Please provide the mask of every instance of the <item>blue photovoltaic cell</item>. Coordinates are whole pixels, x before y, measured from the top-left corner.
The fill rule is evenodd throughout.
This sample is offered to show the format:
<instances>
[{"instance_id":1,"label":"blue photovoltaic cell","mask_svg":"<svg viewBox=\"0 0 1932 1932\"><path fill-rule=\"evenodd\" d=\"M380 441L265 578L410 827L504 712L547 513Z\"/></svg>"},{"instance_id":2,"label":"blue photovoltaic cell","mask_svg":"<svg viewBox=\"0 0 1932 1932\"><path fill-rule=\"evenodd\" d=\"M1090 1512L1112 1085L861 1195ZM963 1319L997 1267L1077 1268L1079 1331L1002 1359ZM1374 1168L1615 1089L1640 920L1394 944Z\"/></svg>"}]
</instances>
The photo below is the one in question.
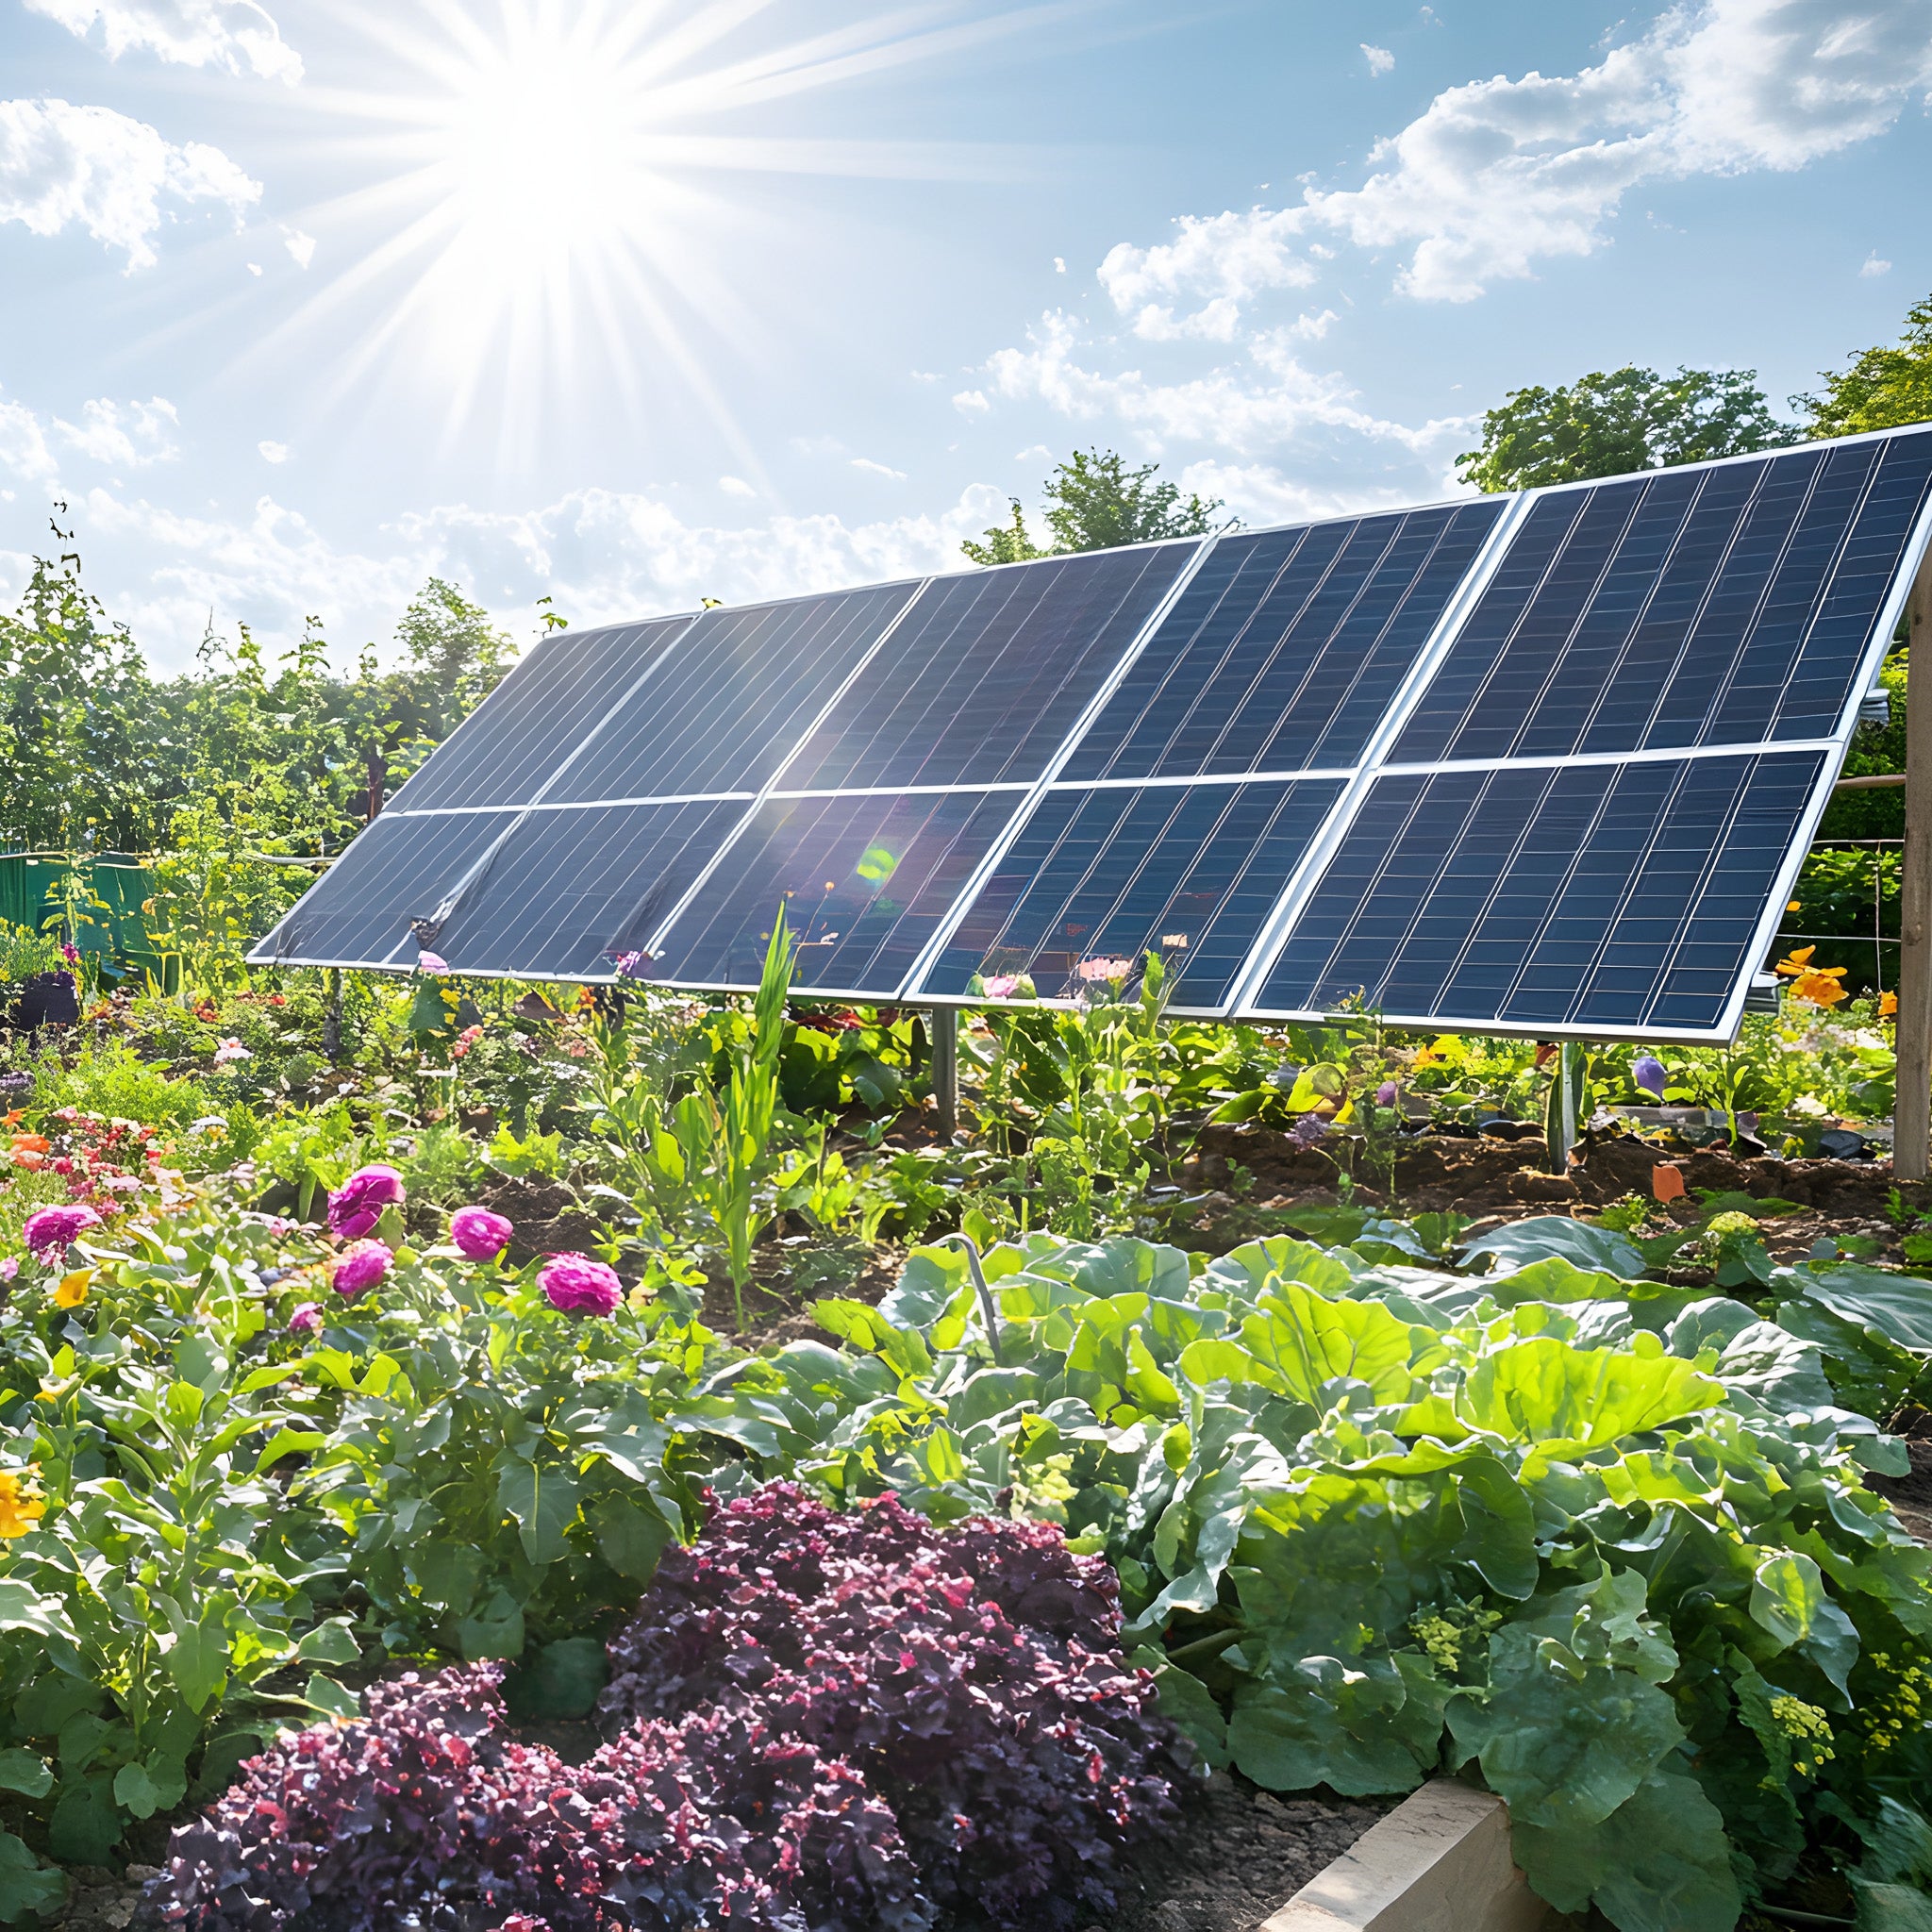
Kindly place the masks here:
<instances>
[{"instance_id":1,"label":"blue photovoltaic cell","mask_svg":"<svg viewBox=\"0 0 1932 1932\"><path fill-rule=\"evenodd\" d=\"M1757 459L1682 469L1540 496L1390 756L1391 763L1616 752L1833 736L1932 483L1932 430L1874 441L1810 445Z\"/></svg>"},{"instance_id":2,"label":"blue photovoltaic cell","mask_svg":"<svg viewBox=\"0 0 1932 1932\"><path fill-rule=\"evenodd\" d=\"M1716 1029L1743 974L1756 968L1755 939L1823 768L1823 754L1803 752L1633 763L1389 775L1376 780L1325 874L1297 919L1257 1002L1263 1013L1318 1013L1353 999L1391 1018L1525 1026Z\"/></svg>"},{"instance_id":3,"label":"blue photovoltaic cell","mask_svg":"<svg viewBox=\"0 0 1932 1932\"><path fill-rule=\"evenodd\" d=\"M779 788L788 791L982 784L1036 780L1199 545L1188 541L1047 559L934 581L829 718L781 771Z\"/></svg>"},{"instance_id":4,"label":"blue photovoltaic cell","mask_svg":"<svg viewBox=\"0 0 1932 1932\"><path fill-rule=\"evenodd\" d=\"M656 622L581 632L553 632L534 648L391 800L391 810L520 805L534 801L601 720L654 658L693 623L689 615Z\"/></svg>"},{"instance_id":5,"label":"blue photovoltaic cell","mask_svg":"<svg viewBox=\"0 0 1932 1932\"><path fill-rule=\"evenodd\" d=\"M883 1000L894 997L921 951L1019 805L1014 792L985 792L767 800L691 906L679 916L652 972L658 979L697 986L749 986L758 983L780 901L798 947L793 985Z\"/></svg>"},{"instance_id":6,"label":"blue photovoltaic cell","mask_svg":"<svg viewBox=\"0 0 1932 1932\"><path fill-rule=\"evenodd\" d=\"M429 918L515 817L508 811L417 817L386 812L366 828L250 957L262 960L325 964L413 963L420 947L410 934L410 921Z\"/></svg>"},{"instance_id":7,"label":"blue photovoltaic cell","mask_svg":"<svg viewBox=\"0 0 1932 1932\"><path fill-rule=\"evenodd\" d=\"M919 585L901 583L742 609L718 608L701 614L663 664L601 726L564 779L546 794L550 801L600 801L758 790L767 783L813 719L911 598Z\"/></svg>"},{"instance_id":8,"label":"blue photovoltaic cell","mask_svg":"<svg viewBox=\"0 0 1932 1932\"><path fill-rule=\"evenodd\" d=\"M1066 780L1296 771L1355 764L1501 514L1501 498L1220 539L1061 773Z\"/></svg>"},{"instance_id":9,"label":"blue photovoltaic cell","mask_svg":"<svg viewBox=\"0 0 1932 1932\"><path fill-rule=\"evenodd\" d=\"M1137 966L1149 950L1162 955L1172 1004L1211 1009L1224 999L1291 874L1343 790L1340 779L1208 786L1049 791L993 872L920 990L928 994L964 996L974 975L1029 974L1041 998L1069 997L1080 991L1082 962L1123 958Z\"/></svg>"},{"instance_id":10,"label":"blue photovoltaic cell","mask_svg":"<svg viewBox=\"0 0 1932 1932\"><path fill-rule=\"evenodd\" d=\"M641 948L746 811L743 802L701 801L659 806L600 806L528 812L465 891L434 944L453 972L505 974L535 978L642 976L649 969Z\"/></svg>"}]
</instances>

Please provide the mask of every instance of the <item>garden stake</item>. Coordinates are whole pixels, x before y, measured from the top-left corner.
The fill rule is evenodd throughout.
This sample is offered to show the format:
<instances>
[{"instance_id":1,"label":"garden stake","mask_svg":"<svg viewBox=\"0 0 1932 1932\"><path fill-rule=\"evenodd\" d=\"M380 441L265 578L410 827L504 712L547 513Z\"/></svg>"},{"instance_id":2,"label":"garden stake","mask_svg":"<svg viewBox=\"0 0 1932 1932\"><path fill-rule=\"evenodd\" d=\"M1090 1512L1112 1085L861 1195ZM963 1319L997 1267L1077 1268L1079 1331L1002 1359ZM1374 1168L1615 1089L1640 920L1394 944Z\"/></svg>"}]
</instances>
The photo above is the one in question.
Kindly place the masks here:
<instances>
[{"instance_id":1,"label":"garden stake","mask_svg":"<svg viewBox=\"0 0 1932 1932\"><path fill-rule=\"evenodd\" d=\"M940 1244L955 1241L964 1248L968 1259L970 1274L978 1296L988 1331L989 1345L995 1366L1002 1366L998 1331L998 1316L982 1268L978 1251L973 1240L963 1233L953 1233L941 1238Z\"/></svg>"},{"instance_id":2,"label":"garden stake","mask_svg":"<svg viewBox=\"0 0 1932 1932\"><path fill-rule=\"evenodd\" d=\"M955 1008L934 1008L931 1028L931 1081L937 1117L936 1124L941 1139L950 1141L958 1125L958 1014Z\"/></svg>"}]
</instances>

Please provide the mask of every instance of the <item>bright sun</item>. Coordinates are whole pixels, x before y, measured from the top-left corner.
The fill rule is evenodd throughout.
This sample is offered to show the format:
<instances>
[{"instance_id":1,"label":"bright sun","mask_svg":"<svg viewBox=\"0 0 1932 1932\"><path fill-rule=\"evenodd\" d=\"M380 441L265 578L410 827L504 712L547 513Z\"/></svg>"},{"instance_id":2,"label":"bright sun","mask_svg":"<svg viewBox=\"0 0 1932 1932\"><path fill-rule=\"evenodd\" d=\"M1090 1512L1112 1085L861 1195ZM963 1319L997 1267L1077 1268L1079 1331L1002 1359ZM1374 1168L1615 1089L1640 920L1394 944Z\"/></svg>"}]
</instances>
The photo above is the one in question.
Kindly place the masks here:
<instances>
[{"instance_id":1,"label":"bright sun","mask_svg":"<svg viewBox=\"0 0 1932 1932\"><path fill-rule=\"evenodd\" d=\"M427 0L352 17L375 47L379 89L303 91L331 120L330 139L369 183L299 218L334 240L327 259L341 266L288 328L327 325L332 343L356 343L338 364L343 392L380 372L443 393L451 431L480 416L495 423L500 458L513 463L563 382L594 380L612 401L635 402L647 372L706 403L733 444L744 448L705 371L721 341L740 345L787 319L769 285L731 286L723 240L748 231L755 214L726 185L748 175L978 175L985 163L915 143L761 133L774 104L1021 30L1043 9L988 10L984 0L923 0L884 13L856 1L799 0L798 14L822 24L797 40L758 30L787 0ZM826 26L828 13L871 15Z\"/></svg>"}]
</instances>

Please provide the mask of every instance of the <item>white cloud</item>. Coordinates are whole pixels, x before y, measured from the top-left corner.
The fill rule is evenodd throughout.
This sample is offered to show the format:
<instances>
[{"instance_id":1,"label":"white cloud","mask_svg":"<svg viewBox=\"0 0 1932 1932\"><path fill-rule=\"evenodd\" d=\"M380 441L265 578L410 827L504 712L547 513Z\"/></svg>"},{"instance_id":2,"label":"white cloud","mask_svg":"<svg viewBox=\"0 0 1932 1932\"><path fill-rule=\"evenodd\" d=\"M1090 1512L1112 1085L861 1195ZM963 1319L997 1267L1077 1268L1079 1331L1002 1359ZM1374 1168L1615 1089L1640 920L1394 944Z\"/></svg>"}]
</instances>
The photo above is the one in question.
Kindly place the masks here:
<instances>
[{"instance_id":1,"label":"white cloud","mask_svg":"<svg viewBox=\"0 0 1932 1932\"><path fill-rule=\"evenodd\" d=\"M741 499L752 499L758 494L755 487L744 479L730 474L718 477L718 487L724 494Z\"/></svg>"},{"instance_id":2,"label":"white cloud","mask_svg":"<svg viewBox=\"0 0 1932 1932\"><path fill-rule=\"evenodd\" d=\"M0 467L20 480L37 483L52 481L57 475L58 467L46 429L36 413L25 406L0 398Z\"/></svg>"},{"instance_id":3,"label":"white cloud","mask_svg":"<svg viewBox=\"0 0 1932 1932\"><path fill-rule=\"evenodd\" d=\"M1030 333L1026 348L1000 350L987 363L991 388L1004 399L1038 401L1074 420L1110 419L1138 432L1149 450L1158 454L1174 445L1199 441L1237 455L1266 454L1311 430L1341 431L1424 457L1467 425L1461 419L1442 419L1413 428L1363 410L1344 377L1309 371L1295 358L1292 327L1259 332L1245 344L1246 366L1223 364L1196 376L1167 382L1151 379L1139 370L1108 374L1085 366L1080 327L1065 311L1050 311Z\"/></svg>"},{"instance_id":4,"label":"white cloud","mask_svg":"<svg viewBox=\"0 0 1932 1932\"><path fill-rule=\"evenodd\" d=\"M990 411L991 404L987 396L977 389L957 393L953 398L955 408L964 415L984 415Z\"/></svg>"},{"instance_id":5,"label":"white cloud","mask_svg":"<svg viewBox=\"0 0 1932 1932\"><path fill-rule=\"evenodd\" d=\"M291 84L302 78L302 58L281 40L275 22L255 0L25 0L28 7L85 38L98 23L110 59L131 51L149 52L171 63L200 67L218 67L236 75L249 74Z\"/></svg>"},{"instance_id":6,"label":"white cloud","mask_svg":"<svg viewBox=\"0 0 1932 1932\"><path fill-rule=\"evenodd\" d=\"M258 443L258 454L269 463L278 465L286 462L291 453L289 446L281 442L271 440L263 440Z\"/></svg>"},{"instance_id":7,"label":"white cloud","mask_svg":"<svg viewBox=\"0 0 1932 1932\"><path fill-rule=\"evenodd\" d=\"M1497 279L1529 276L1541 259L1586 255L1599 247L1626 193L1643 182L1794 169L1885 132L1910 100L1932 87L1932 0L1688 0L1665 12L1646 32L1573 75L1499 76L1447 89L1411 124L1374 148L1372 174L1357 189L1307 191L1299 206L1181 219L1177 239L1153 247L1117 246L1102 266L1102 283L1123 314L1180 295L1244 301L1259 291L1314 280L1315 237L1335 234L1361 248L1404 253L1397 287L1423 299L1469 301Z\"/></svg>"},{"instance_id":8,"label":"white cloud","mask_svg":"<svg viewBox=\"0 0 1932 1932\"><path fill-rule=\"evenodd\" d=\"M891 480L902 482L908 480L908 473L870 459L862 458L853 458L850 463L853 468Z\"/></svg>"},{"instance_id":9,"label":"white cloud","mask_svg":"<svg viewBox=\"0 0 1932 1932\"><path fill-rule=\"evenodd\" d=\"M284 228L285 247L297 265L306 270L311 265L317 244L315 238L299 230Z\"/></svg>"},{"instance_id":10,"label":"white cloud","mask_svg":"<svg viewBox=\"0 0 1932 1932\"><path fill-rule=\"evenodd\" d=\"M119 468L141 467L172 458L180 453L171 435L179 423L174 404L156 396L145 403L134 402L124 407L105 398L84 403L80 426L57 419L56 427L63 441L92 461Z\"/></svg>"},{"instance_id":11,"label":"white cloud","mask_svg":"<svg viewBox=\"0 0 1932 1932\"><path fill-rule=\"evenodd\" d=\"M1064 258L1056 256L1053 260L1056 273L1062 275L1067 274L1067 267Z\"/></svg>"},{"instance_id":12,"label":"white cloud","mask_svg":"<svg viewBox=\"0 0 1932 1932\"><path fill-rule=\"evenodd\" d=\"M1871 278L1882 276L1890 273L1893 265L1891 261L1881 258L1874 252L1870 254L1858 272L1860 277Z\"/></svg>"},{"instance_id":13,"label":"white cloud","mask_svg":"<svg viewBox=\"0 0 1932 1932\"><path fill-rule=\"evenodd\" d=\"M1391 72L1395 65L1395 58L1392 52L1386 48L1364 42L1359 46L1366 59L1371 75L1378 77Z\"/></svg>"},{"instance_id":14,"label":"white cloud","mask_svg":"<svg viewBox=\"0 0 1932 1932\"><path fill-rule=\"evenodd\" d=\"M585 490L523 513L493 513L456 505L403 518L372 545L339 550L307 518L264 494L242 518L185 514L170 507L96 490L75 497L75 513L89 581L160 668L191 664L211 609L221 629L244 621L272 647L298 638L308 612L321 613L339 659L347 664L366 639L387 643L408 601L431 574L489 592L492 610L515 634L531 634L544 594L577 626L693 608L708 594L734 604L967 567L958 545L1006 515L1006 493L979 484L943 512L850 525L834 516L776 517L734 527L690 523L659 499L613 491ZM0 458L9 445L8 406L0 401ZM5 539L0 538L0 587L12 582Z\"/></svg>"},{"instance_id":15,"label":"white cloud","mask_svg":"<svg viewBox=\"0 0 1932 1932\"><path fill-rule=\"evenodd\" d=\"M1229 464L1208 458L1183 467L1176 479L1184 492L1222 502L1226 512L1256 527L1333 517L1370 509L1401 507L1414 502L1413 492L1398 486L1320 487L1287 475L1269 463Z\"/></svg>"},{"instance_id":16,"label":"white cloud","mask_svg":"<svg viewBox=\"0 0 1932 1932\"><path fill-rule=\"evenodd\" d=\"M52 236L77 225L105 246L124 252L128 271L150 266L157 258L151 240L162 224L161 199L223 206L239 218L259 199L262 190L218 149L193 142L176 146L149 125L108 108L48 99L0 101L0 223L18 221L38 235Z\"/></svg>"}]
</instances>

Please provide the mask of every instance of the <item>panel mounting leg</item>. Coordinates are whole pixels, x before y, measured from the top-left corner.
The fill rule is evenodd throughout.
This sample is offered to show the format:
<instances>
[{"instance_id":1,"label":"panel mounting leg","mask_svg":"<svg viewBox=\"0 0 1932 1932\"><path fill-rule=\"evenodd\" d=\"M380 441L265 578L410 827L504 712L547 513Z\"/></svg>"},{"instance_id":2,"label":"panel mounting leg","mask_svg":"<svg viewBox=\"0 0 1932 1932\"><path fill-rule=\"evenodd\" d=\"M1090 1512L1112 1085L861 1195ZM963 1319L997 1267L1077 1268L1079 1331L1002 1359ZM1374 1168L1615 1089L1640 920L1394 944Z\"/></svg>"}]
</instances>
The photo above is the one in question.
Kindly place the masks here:
<instances>
[{"instance_id":1,"label":"panel mounting leg","mask_svg":"<svg viewBox=\"0 0 1932 1932\"><path fill-rule=\"evenodd\" d=\"M1902 939L1896 1024L1897 1074L1894 1123L1893 1171L1898 1180L1924 1181L1932 1166L1932 553L1922 566L1907 608L1907 642L1911 652L1907 702L1907 752L1901 916Z\"/></svg>"},{"instance_id":2,"label":"panel mounting leg","mask_svg":"<svg viewBox=\"0 0 1932 1932\"><path fill-rule=\"evenodd\" d=\"M933 1008L931 1030L931 1079L936 1113L936 1126L941 1139L950 1141L958 1125L958 1013L955 1008Z\"/></svg>"}]
</instances>

